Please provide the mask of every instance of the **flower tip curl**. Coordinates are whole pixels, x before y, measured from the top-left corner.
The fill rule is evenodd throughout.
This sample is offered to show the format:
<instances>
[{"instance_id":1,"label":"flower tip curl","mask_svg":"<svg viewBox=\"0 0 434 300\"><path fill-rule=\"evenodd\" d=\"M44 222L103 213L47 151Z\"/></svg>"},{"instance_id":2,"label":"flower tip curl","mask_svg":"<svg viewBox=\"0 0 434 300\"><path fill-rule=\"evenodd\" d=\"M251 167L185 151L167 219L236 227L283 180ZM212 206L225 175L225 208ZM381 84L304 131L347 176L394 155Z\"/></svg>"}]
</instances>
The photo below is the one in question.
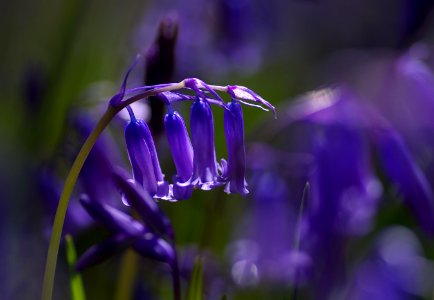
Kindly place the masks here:
<instances>
[{"instance_id":1,"label":"flower tip curl","mask_svg":"<svg viewBox=\"0 0 434 300\"><path fill-rule=\"evenodd\" d=\"M255 92L243 86L236 86L238 85L232 86L228 85L227 88L227 93L235 99L241 102L246 105L257 106L259 106L244 101L249 101L256 102L260 104L259 107L260 107L265 110L271 110L273 113L274 118L277 119L277 115L275 107L270 103L264 99L259 95ZM264 108L262 105L266 106L268 109Z\"/></svg>"},{"instance_id":2,"label":"flower tip curl","mask_svg":"<svg viewBox=\"0 0 434 300\"><path fill-rule=\"evenodd\" d=\"M112 97L109 102L110 106L115 107L119 106L124 97L126 89L127 81L130 74L134 68L140 60L142 56L139 52L135 58L135 59L131 65L128 69L124 78L120 89L119 92Z\"/></svg>"}]
</instances>

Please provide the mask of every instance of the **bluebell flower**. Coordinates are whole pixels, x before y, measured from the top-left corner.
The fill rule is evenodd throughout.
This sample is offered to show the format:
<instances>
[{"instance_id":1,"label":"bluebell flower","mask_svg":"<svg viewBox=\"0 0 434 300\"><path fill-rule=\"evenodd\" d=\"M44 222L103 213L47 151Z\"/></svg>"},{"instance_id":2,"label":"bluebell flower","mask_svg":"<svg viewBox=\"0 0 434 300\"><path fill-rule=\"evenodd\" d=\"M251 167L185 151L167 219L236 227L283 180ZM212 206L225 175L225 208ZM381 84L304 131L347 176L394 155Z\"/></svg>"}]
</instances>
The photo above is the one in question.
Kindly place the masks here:
<instances>
[{"instance_id":1,"label":"bluebell flower","mask_svg":"<svg viewBox=\"0 0 434 300\"><path fill-rule=\"evenodd\" d=\"M185 124L181 116L175 111L169 111L169 113L165 115L164 121L167 137L172 154L173 159L176 167L177 173L173 178L173 194L174 198L179 200L188 199L191 195L193 189L191 185L185 186L180 185L184 183L190 180L190 179L193 174L193 149Z\"/></svg>"},{"instance_id":2,"label":"bluebell flower","mask_svg":"<svg viewBox=\"0 0 434 300\"><path fill-rule=\"evenodd\" d=\"M248 194L247 183L245 178L246 166L244 139L244 127L243 114L241 106L235 99L228 104L229 110L224 110L224 126L227 146L228 160L226 166L226 162L222 162L223 166L223 175L227 182L225 189L225 192L229 193L238 193L243 196Z\"/></svg>"},{"instance_id":3,"label":"bluebell flower","mask_svg":"<svg viewBox=\"0 0 434 300\"><path fill-rule=\"evenodd\" d=\"M145 222L158 233L162 235L166 235L173 239L173 229L168 218L161 210L157 204L152 198L148 191L147 191L134 181L131 181L122 169L118 169L113 172L114 182L126 199L136 210Z\"/></svg>"},{"instance_id":4,"label":"bluebell flower","mask_svg":"<svg viewBox=\"0 0 434 300\"><path fill-rule=\"evenodd\" d=\"M41 170L36 174L37 180L38 191L48 214L49 223L51 227L52 220L56 212L56 210L61 193L61 183L50 170L47 169ZM72 199L67 209L64 224L63 233L73 235L86 228L90 225L92 221L88 216L78 201L78 199ZM47 226L47 233L49 234L51 228Z\"/></svg>"},{"instance_id":5,"label":"bluebell flower","mask_svg":"<svg viewBox=\"0 0 434 300\"><path fill-rule=\"evenodd\" d=\"M313 261L311 254L307 251L310 240L305 228L306 214L302 212L299 222L297 216L302 198L293 201L288 179L283 174L288 171L280 163L288 161L289 155L283 155L274 149L252 145L253 153L248 153L253 157L258 157L259 162L255 162L252 174L252 204L247 210L247 218L240 223L245 226L245 234L229 247L232 264L232 277L237 284L242 286L260 284L297 285L305 283L312 277ZM297 235L301 236L301 241Z\"/></svg>"},{"instance_id":6,"label":"bluebell flower","mask_svg":"<svg viewBox=\"0 0 434 300\"><path fill-rule=\"evenodd\" d=\"M352 281L346 294L346 299L370 299L374 300L387 299L395 300L402 299L406 299L425 298L432 285L431 277L432 279L433 270L430 262L422 256L421 246L417 238L411 231L404 227L395 226L382 231L369 255L356 269Z\"/></svg>"},{"instance_id":7,"label":"bluebell flower","mask_svg":"<svg viewBox=\"0 0 434 300\"><path fill-rule=\"evenodd\" d=\"M375 142L380 158L380 163L384 170L385 174L391 183L398 188L398 192L403 196L404 200L414 213L418 221L424 230L432 235L434 234L434 193L425 175L415 161L410 152L407 148L403 140L396 131L390 128L386 129L380 129L375 132Z\"/></svg>"},{"instance_id":8,"label":"bluebell flower","mask_svg":"<svg viewBox=\"0 0 434 300\"><path fill-rule=\"evenodd\" d=\"M137 182L154 197L161 198L169 197L169 185L164 179L158 159L156 150L151 133L147 125L144 121L136 119L130 108L131 114L131 120L125 129L125 137L130 161L133 171L134 180Z\"/></svg>"},{"instance_id":9,"label":"bluebell flower","mask_svg":"<svg viewBox=\"0 0 434 300\"><path fill-rule=\"evenodd\" d=\"M87 250L78 260L76 266L77 270L81 271L89 267L102 262L117 253L122 251L130 246L143 256L173 265L175 256L175 251L172 245L166 241L159 235L145 225L113 207L96 201L91 200L87 197L82 197L81 202L90 215L108 229L112 233L111 237Z\"/></svg>"},{"instance_id":10,"label":"bluebell flower","mask_svg":"<svg viewBox=\"0 0 434 300\"><path fill-rule=\"evenodd\" d=\"M213 116L211 108L207 101L198 96L191 107L190 128L191 126L192 144L194 153L193 168L193 175L191 180L191 184L199 187L204 190L209 190L217 186L222 185L218 172L218 164L216 160L216 155L214 141L214 127Z\"/></svg>"},{"instance_id":11,"label":"bluebell flower","mask_svg":"<svg viewBox=\"0 0 434 300\"><path fill-rule=\"evenodd\" d=\"M125 136L129 158L133 169L133 179L141 185L153 197L168 200L187 199L191 194L194 186L206 190L227 184L226 192L231 193L237 192L243 195L248 193L244 176L245 171L244 128L242 112L240 103L275 112L274 107L268 102L251 90L242 86L223 86L209 85L197 78L188 78L178 83L161 84L153 86L147 86L131 89L125 89L126 77L118 94L122 99L109 102L114 108L127 107L130 117L130 121L125 130ZM146 123L136 118L129 104L145 96L147 92L154 89L162 90L155 99L163 101L171 111L170 104L181 101L192 101L190 121L192 140L191 145L183 122L179 115L171 113L166 116L166 125L169 129L168 136L179 175L174 176L174 184L170 185L166 182L159 163L155 146L151 133ZM217 105L230 112L230 116L226 115L225 131L227 136L229 161L222 160L222 165L217 164L214 141L214 125L210 103ZM232 96L232 102L229 106L217 92L224 92ZM195 95L187 94L176 91L184 88L192 90ZM123 99L124 95L136 94L128 99ZM181 147L175 143L182 143ZM192 171L190 168L192 159Z\"/></svg>"}]
</instances>

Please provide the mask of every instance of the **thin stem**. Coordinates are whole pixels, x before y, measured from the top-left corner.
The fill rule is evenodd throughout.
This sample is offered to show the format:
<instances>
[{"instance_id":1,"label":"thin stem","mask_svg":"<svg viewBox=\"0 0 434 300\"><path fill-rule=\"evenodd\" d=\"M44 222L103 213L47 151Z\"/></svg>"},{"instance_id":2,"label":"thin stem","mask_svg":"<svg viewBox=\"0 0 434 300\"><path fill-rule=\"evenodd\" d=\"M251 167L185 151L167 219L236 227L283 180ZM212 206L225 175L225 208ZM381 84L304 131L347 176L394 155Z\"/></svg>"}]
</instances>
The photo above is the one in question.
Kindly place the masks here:
<instances>
[{"instance_id":1,"label":"thin stem","mask_svg":"<svg viewBox=\"0 0 434 300\"><path fill-rule=\"evenodd\" d=\"M43 286L41 299L46 300L52 299L52 296L57 259L61 236L66 212L68 207L69 199L74 187L82 167L86 159L97 140L99 136L117 112L114 108L109 107L100 120L83 145L67 176L57 209L53 225L47 257L43 282Z\"/></svg>"},{"instance_id":2,"label":"thin stem","mask_svg":"<svg viewBox=\"0 0 434 300\"><path fill-rule=\"evenodd\" d=\"M55 273L60 242L65 216L68 207L70 196L72 192L85 161L96 142L99 136L117 113L128 105L141 99L163 92L179 89L184 87L184 81L177 84L154 89L129 98L115 106L109 105L107 110L101 118L81 148L72 166L66 179L65 183L58 205L52 229L46 262L41 298L43 300L51 300L53 291Z\"/></svg>"},{"instance_id":3,"label":"thin stem","mask_svg":"<svg viewBox=\"0 0 434 300\"><path fill-rule=\"evenodd\" d=\"M310 190L310 183L306 181L305 187L304 187L301 201L298 214L297 220L295 237L294 244L294 251L298 251L300 247L301 237L301 229L303 217L304 207L306 199L309 195L308 194Z\"/></svg>"},{"instance_id":4,"label":"thin stem","mask_svg":"<svg viewBox=\"0 0 434 300\"><path fill-rule=\"evenodd\" d=\"M130 105L129 104L126 108L129 114L131 122L135 122L137 121L133 111Z\"/></svg>"},{"instance_id":5,"label":"thin stem","mask_svg":"<svg viewBox=\"0 0 434 300\"><path fill-rule=\"evenodd\" d=\"M294 244L294 249L297 253L300 248L301 236L301 230L303 214L305 202L309 192L310 188L310 183L306 182L303 192L299 210L297 221L295 237ZM298 270L296 269L293 288L292 289L292 295L291 300L296 300L298 296L299 288L299 286L297 282L298 278Z\"/></svg>"},{"instance_id":6,"label":"thin stem","mask_svg":"<svg viewBox=\"0 0 434 300\"><path fill-rule=\"evenodd\" d=\"M139 259L138 255L131 250L129 248L123 256L121 263L121 268L119 276L118 284L116 289L115 300L132 299L133 291L133 287L135 283L135 278L138 271Z\"/></svg>"}]
</instances>

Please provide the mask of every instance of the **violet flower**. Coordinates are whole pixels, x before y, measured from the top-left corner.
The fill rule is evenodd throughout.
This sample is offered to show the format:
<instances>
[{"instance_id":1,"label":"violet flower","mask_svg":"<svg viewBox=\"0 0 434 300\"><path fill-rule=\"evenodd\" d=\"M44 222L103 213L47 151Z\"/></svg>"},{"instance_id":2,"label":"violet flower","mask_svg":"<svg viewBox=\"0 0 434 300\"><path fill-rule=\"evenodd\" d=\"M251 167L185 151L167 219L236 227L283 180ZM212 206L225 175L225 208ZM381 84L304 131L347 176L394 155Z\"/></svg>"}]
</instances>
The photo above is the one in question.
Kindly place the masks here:
<instances>
[{"instance_id":1,"label":"violet flower","mask_svg":"<svg viewBox=\"0 0 434 300\"><path fill-rule=\"evenodd\" d=\"M432 278L433 272L432 266L422 255L421 246L415 235L409 230L403 227L396 226L383 231L378 239L370 257L361 263L357 268L353 279L348 290L346 297L348 299L370 299L374 300L387 299L396 300L404 299L425 298L432 285L430 278Z\"/></svg>"},{"instance_id":2,"label":"violet flower","mask_svg":"<svg viewBox=\"0 0 434 300\"><path fill-rule=\"evenodd\" d=\"M91 216L112 232L113 236L87 250L78 260L76 266L77 271L81 271L89 267L102 262L117 253L122 251L130 246L143 256L173 265L175 258L175 251L172 245L167 242L143 224L124 213L108 205L93 201L86 197L82 197L81 202Z\"/></svg>"},{"instance_id":3,"label":"violet flower","mask_svg":"<svg viewBox=\"0 0 434 300\"><path fill-rule=\"evenodd\" d=\"M244 139L244 127L243 114L241 106L235 99L228 104L229 110L224 110L224 124L228 157L227 166L223 166L223 177L225 177L228 182L225 188L225 192L229 194L232 193L238 193L244 196L249 192L247 189L247 183L245 178L246 166ZM226 165L225 161L222 165Z\"/></svg>"},{"instance_id":4,"label":"violet flower","mask_svg":"<svg viewBox=\"0 0 434 300\"><path fill-rule=\"evenodd\" d=\"M392 184L396 186L407 204L412 210L417 218L423 229L430 234L434 235L434 193L426 177L414 160L403 140L395 130L391 129L377 130L375 136L376 145L380 158L380 162L384 170L386 175Z\"/></svg>"},{"instance_id":5,"label":"violet flower","mask_svg":"<svg viewBox=\"0 0 434 300\"><path fill-rule=\"evenodd\" d=\"M247 286L259 284L268 284L285 286L289 284L293 286L306 283L312 277L313 263L311 254L307 252L310 236L305 234L306 230L306 215L305 211L300 212L300 203L310 202L301 195L296 200L293 196L289 179L283 174L292 173L287 164L282 167L282 162L288 163L292 159L290 154L280 152L264 146L255 145L249 148L249 156L257 158L254 164L249 166L252 171L252 203L247 210L247 218L242 220L243 234L228 248L232 266L232 277L239 286Z\"/></svg>"},{"instance_id":6,"label":"violet flower","mask_svg":"<svg viewBox=\"0 0 434 300\"><path fill-rule=\"evenodd\" d=\"M137 211L146 223L161 235L168 235L172 240L174 233L169 220L165 214L160 209L156 202L152 198L149 193L134 181L129 180L129 179L123 170L119 169L114 171L113 178L116 185L127 200Z\"/></svg>"},{"instance_id":7,"label":"violet flower","mask_svg":"<svg viewBox=\"0 0 434 300\"><path fill-rule=\"evenodd\" d=\"M129 109L131 120L125 130L125 137L130 161L133 171L134 180L138 183L153 196L159 198L164 198L169 196L169 187L168 183L164 181L164 176L160 167L154 142L148 126L144 121L136 119L130 107Z\"/></svg>"},{"instance_id":8,"label":"violet flower","mask_svg":"<svg viewBox=\"0 0 434 300\"><path fill-rule=\"evenodd\" d=\"M39 171L36 175L37 181L38 191L48 214L48 218L51 226L52 218L54 217L61 193L61 183L49 169ZM78 199L72 199L66 212L63 231L63 234L71 234L73 235L88 227L92 221L88 216L78 201ZM47 234L49 234L51 228L47 226Z\"/></svg>"},{"instance_id":9,"label":"violet flower","mask_svg":"<svg viewBox=\"0 0 434 300\"><path fill-rule=\"evenodd\" d=\"M185 199L190 197L193 187L198 187L204 190L208 190L228 183L226 192L237 192L243 195L248 194L244 177L245 170L243 121L241 107L237 102L267 110L276 111L272 105L250 89L242 86L223 86L209 85L197 78L188 78L178 83L161 84L130 89L126 89L126 81L131 69L130 67L126 75L119 93L112 98L109 104L115 109L127 107L130 117L130 121L125 130L125 136L129 158L132 166L134 180L140 184L152 197L168 200ZM135 118L132 108L128 105L145 96L146 92L154 89L163 89L155 99L163 101L167 105L182 101L193 101L191 109L190 123L192 139L191 146L183 122L178 118L174 119L173 127L176 132L169 132L168 134L178 171L183 174L174 177L174 184L170 185L166 182L159 163L155 146L151 133L146 123ZM214 126L211 103L219 106L231 112L231 116L226 115L226 125L225 129L228 141L229 153L229 162L222 160L223 166L217 164L214 141ZM232 99L232 111L218 92L228 93ZM187 165L191 165L191 147L193 150L193 157L192 174L188 179L190 172ZM177 91L183 89L190 89L195 95L187 94ZM183 144L181 148L175 144L175 140L179 140ZM136 94L127 100L123 97ZM170 121L166 119L167 127L171 126ZM176 153L179 149L183 153ZM185 158L180 157L185 154Z\"/></svg>"},{"instance_id":10,"label":"violet flower","mask_svg":"<svg viewBox=\"0 0 434 300\"><path fill-rule=\"evenodd\" d=\"M193 149L185 124L181 116L175 111L170 111L165 116L164 121L167 137L177 171L177 175L174 176L173 192L174 198L180 200L187 199L191 196L193 189L192 185L184 186L180 184L187 182L191 177L193 173Z\"/></svg>"},{"instance_id":11,"label":"violet flower","mask_svg":"<svg viewBox=\"0 0 434 300\"><path fill-rule=\"evenodd\" d=\"M222 184L217 173L218 165L216 159L214 140L214 125L211 107L207 101L198 96L191 107L191 117L190 122L192 137L192 144L194 152L193 171L193 175L191 180L191 184L199 187L204 190L209 190Z\"/></svg>"}]
</instances>

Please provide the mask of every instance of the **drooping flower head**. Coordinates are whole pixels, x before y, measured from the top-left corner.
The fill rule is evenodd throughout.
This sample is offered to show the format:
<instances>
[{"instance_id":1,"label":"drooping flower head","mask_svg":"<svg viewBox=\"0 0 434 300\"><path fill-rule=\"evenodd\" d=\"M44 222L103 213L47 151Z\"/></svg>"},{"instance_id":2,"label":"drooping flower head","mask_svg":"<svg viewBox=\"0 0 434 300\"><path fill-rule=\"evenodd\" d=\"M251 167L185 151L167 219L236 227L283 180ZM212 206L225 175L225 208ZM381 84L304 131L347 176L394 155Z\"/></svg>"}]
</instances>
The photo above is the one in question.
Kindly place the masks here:
<instances>
[{"instance_id":1,"label":"drooping flower head","mask_svg":"<svg viewBox=\"0 0 434 300\"><path fill-rule=\"evenodd\" d=\"M242 107L235 99L228 104L229 110L224 110L224 124L226 140L228 152L228 159L226 169L222 172L224 173L223 177L226 177L228 182L225 188L225 192L230 193L238 193L244 196L249 192L247 189L247 183L245 179L246 166L244 140L244 125Z\"/></svg>"},{"instance_id":2,"label":"drooping flower head","mask_svg":"<svg viewBox=\"0 0 434 300\"><path fill-rule=\"evenodd\" d=\"M144 187L152 196L163 198L168 196L169 192L169 185L164 181L164 177L159 163L155 146L149 129L147 125L144 121L136 119L130 107L131 119L125 130L125 136L129 157L133 170L134 180Z\"/></svg>"},{"instance_id":3,"label":"drooping flower head","mask_svg":"<svg viewBox=\"0 0 434 300\"><path fill-rule=\"evenodd\" d=\"M110 231L113 235L102 242L88 249L77 261L76 268L79 271L100 263L130 246L140 254L145 257L168 263L171 266L174 262L174 251L173 246L145 225L134 219L130 216L110 206L97 201L94 201L86 197L82 197L81 200L83 206L93 218Z\"/></svg>"},{"instance_id":4,"label":"drooping flower head","mask_svg":"<svg viewBox=\"0 0 434 300\"><path fill-rule=\"evenodd\" d=\"M214 141L214 125L212 111L208 102L204 99L198 96L191 107L191 114L190 123L192 135L192 144L194 153L193 170L193 176L191 181L194 186L198 186L204 190L208 190L220 184L219 181L219 176L217 172L217 165Z\"/></svg>"},{"instance_id":5,"label":"drooping flower head","mask_svg":"<svg viewBox=\"0 0 434 300\"><path fill-rule=\"evenodd\" d=\"M244 195L248 193L244 177L245 171L244 129L242 112L240 103L260 108L267 111L271 109L275 115L275 110L272 105L250 89L240 86L223 86L209 85L197 78L188 78L178 83L161 84L130 89L125 89L126 77L120 91L110 102L110 106L115 110L127 107L131 120L125 130L125 135L129 157L133 170L134 180L144 187L153 197L169 200L185 199L189 198L194 187L206 190L227 184L226 192L231 193L235 192ZM178 172L174 179L174 184L169 185L165 180L160 167L154 142L150 131L146 123L136 119L129 105L149 94L151 91L160 100L169 106L169 114L165 116L165 120L169 142ZM217 105L228 111L231 115L226 115L225 133L228 140L228 152L230 157L227 161L222 159L222 166L217 163L214 140L214 125L211 104ZM192 142L191 144L183 121L178 114L172 111L171 104L182 101L192 101L190 120ZM232 101L229 106L217 92L223 92L231 95ZM195 95L180 92L181 89L190 89ZM122 98L135 94L127 99Z\"/></svg>"},{"instance_id":6,"label":"drooping flower head","mask_svg":"<svg viewBox=\"0 0 434 300\"><path fill-rule=\"evenodd\" d=\"M174 198L180 200L190 198L192 191L192 186L182 186L177 183L185 183L190 179L193 173L193 149L183 118L175 111L171 110L165 116L164 121L167 137L177 171L177 175L174 176L173 192Z\"/></svg>"}]
</instances>

